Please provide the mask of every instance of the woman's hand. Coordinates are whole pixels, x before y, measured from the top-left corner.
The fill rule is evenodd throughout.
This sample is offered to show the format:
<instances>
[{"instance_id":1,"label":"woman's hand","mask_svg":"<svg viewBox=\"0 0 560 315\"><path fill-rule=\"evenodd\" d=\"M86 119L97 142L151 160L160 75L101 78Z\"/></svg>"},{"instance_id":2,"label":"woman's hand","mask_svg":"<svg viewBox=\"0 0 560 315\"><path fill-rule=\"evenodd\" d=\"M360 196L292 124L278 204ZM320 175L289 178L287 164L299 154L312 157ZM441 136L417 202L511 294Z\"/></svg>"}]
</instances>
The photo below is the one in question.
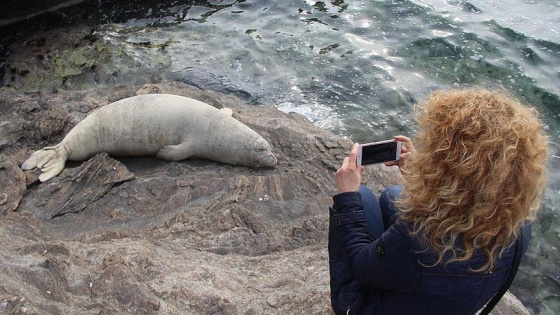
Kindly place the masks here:
<instances>
[{"instance_id":1,"label":"woman's hand","mask_svg":"<svg viewBox=\"0 0 560 315\"><path fill-rule=\"evenodd\" d=\"M399 161L393 161L385 162L386 167L387 166L393 166L397 165L402 173L404 168L406 159L411 155L415 154L416 152L415 148L414 147L410 138L405 136L400 135L394 137L395 140L403 142L402 143L401 148L400 157Z\"/></svg>"},{"instance_id":2,"label":"woman's hand","mask_svg":"<svg viewBox=\"0 0 560 315\"><path fill-rule=\"evenodd\" d=\"M338 193L341 193L355 191L359 191L361 181L363 166L356 166L357 155L359 144L355 142L349 156L344 158L342 166L337 170L336 175L336 184Z\"/></svg>"}]
</instances>

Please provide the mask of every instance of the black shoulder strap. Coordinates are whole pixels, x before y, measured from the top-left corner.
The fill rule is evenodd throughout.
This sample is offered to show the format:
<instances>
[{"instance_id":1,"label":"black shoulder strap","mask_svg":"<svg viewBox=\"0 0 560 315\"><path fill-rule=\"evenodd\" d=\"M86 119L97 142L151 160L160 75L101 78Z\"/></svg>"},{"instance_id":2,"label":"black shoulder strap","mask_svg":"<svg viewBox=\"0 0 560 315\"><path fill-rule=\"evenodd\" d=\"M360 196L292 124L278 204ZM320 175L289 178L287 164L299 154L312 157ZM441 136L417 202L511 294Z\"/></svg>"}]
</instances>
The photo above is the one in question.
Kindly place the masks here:
<instances>
[{"instance_id":1,"label":"black shoulder strap","mask_svg":"<svg viewBox=\"0 0 560 315\"><path fill-rule=\"evenodd\" d=\"M516 241L515 258L508 277L505 283L500 289L486 305L483 310L478 315L488 315L490 312L496 305L508 289L513 281L517 271L519 265L523 250L523 236L521 232Z\"/></svg>"}]
</instances>

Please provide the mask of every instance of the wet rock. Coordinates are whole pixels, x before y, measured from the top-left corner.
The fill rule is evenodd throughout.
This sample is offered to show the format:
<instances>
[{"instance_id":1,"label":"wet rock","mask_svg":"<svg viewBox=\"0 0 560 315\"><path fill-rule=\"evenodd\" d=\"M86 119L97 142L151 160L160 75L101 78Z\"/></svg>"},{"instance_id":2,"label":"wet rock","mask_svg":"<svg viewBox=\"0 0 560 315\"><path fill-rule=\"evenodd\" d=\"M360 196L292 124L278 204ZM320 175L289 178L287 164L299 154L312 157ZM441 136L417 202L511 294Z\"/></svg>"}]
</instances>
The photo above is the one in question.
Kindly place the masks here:
<instances>
[{"instance_id":1,"label":"wet rock","mask_svg":"<svg viewBox=\"0 0 560 315\"><path fill-rule=\"evenodd\" d=\"M40 2L29 0L5 0L0 8L2 9L0 15L0 26L8 25L23 20L28 19L35 16L59 8L74 5L86 0L52 0L38 1Z\"/></svg>"},{"instance_id":2,"label":"wet rock","mask_svg":"<svg viewBox=\"0 0 560 315\"><path fill-rule=\"evenodd\" d=\"M92 28L85 25L70 27L63 32L52 30L18 38L10 47L11 53L6 57L5 68L2 81L4 86L13 87L26 92L39 92L46 90L70 89L76 86L95 86L120 83L129 80L136 82L150 82L153 73L148 74L147 69L139 69L133 57L126 54L122 49L108 41L103 41Z\"/></svg>"},{"instance_id":3,"label":"wet rock","mask_svg":"<svg viewBox=\"0 0 560 315\"><path fill-rule=\"evenodd\" d=\"M511 292L507 291L504 295L500 301L492 311L490 314L493 315L530 315L530 313L523 305Z\"/></svg>"},{"instance_id":4,"label":"wet rock","mask_svg":"<svg viewBox=\"0 0 560 315\"><path fill-rule=\"evenodd\" d=\"M0 181L0 215L4 215L12 211L16 210L21 200L26 189L26 175L19 167L18 163L14 157L10 155L0 154L0 178L3 178Z\"/></svg>"}]
</instances>

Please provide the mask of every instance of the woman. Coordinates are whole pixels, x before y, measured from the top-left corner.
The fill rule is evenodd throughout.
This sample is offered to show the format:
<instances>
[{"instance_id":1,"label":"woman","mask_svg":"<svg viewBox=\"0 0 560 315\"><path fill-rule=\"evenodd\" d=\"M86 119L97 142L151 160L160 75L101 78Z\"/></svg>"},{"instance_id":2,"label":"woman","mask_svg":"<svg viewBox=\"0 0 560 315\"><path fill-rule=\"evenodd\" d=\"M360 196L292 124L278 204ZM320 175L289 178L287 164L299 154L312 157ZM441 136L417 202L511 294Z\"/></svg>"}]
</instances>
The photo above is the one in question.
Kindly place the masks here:
<instances>
[{"instance_id":1,"label":"woman","mask_svg":"<svg viewBox=\"0 0 560 315\"><path fill-rule=\"evenodd\" d=\"M416 150L409 138L400 135L394 138L403 142L400 161L385 164L399 166L405 180L403 186L391 187L382 193L379 202L370 190L360 185L362 167L356 167L357 143L336 174L337 192L331 212L329 243L332 306L336 314L346 314L351 307L352 314L474 314L486 304L506 281L514 260L517 238L523 238L523 253L530 237L530 223L535 217L546 182L546 165L548 142L535 110L526 107L506 95L482 89L468 89L433 93L425 103L420 105L417 117L419 131L415 139Z\"/></svg>"}]
</instances>

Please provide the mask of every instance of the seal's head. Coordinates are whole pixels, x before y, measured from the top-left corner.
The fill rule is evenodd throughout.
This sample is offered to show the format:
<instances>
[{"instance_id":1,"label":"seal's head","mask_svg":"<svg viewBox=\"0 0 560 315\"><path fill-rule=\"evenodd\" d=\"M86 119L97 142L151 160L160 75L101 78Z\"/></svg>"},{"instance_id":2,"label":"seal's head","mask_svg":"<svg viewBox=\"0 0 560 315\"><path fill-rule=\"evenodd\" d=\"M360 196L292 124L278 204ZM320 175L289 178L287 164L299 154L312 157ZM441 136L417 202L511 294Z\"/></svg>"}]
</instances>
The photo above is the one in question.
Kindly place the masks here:
<instances>
[{"instance_id":1,"label":"seal's head","mask_svg":"<svg viewBox=\"0 0 560 315\"><path fill-rule=\"evenodd\" d=\"M271 147L267 141L257 132L233 117L229 116L221 111L218 111L220 116L214 118L205 129L210 131L204 139L204 141L199 141L196 151L196 157L208 159L224 163L256 168L266 167L270 168L274 168L277 162L276 158L272 153Z\"/></svg>"},{"instance_id":2,"label":"seal's head","mask_svg":"<svg viewBox=\"0 0 560 315\"><path fill-rule=\"evenodd\" d=\"M267 141L262 138L257 138L251 146L251 150L250 165L257 168L263 167L274 168L277 163L277 159L273 154L270 146Z\"/></svg>"}]
</instances>

